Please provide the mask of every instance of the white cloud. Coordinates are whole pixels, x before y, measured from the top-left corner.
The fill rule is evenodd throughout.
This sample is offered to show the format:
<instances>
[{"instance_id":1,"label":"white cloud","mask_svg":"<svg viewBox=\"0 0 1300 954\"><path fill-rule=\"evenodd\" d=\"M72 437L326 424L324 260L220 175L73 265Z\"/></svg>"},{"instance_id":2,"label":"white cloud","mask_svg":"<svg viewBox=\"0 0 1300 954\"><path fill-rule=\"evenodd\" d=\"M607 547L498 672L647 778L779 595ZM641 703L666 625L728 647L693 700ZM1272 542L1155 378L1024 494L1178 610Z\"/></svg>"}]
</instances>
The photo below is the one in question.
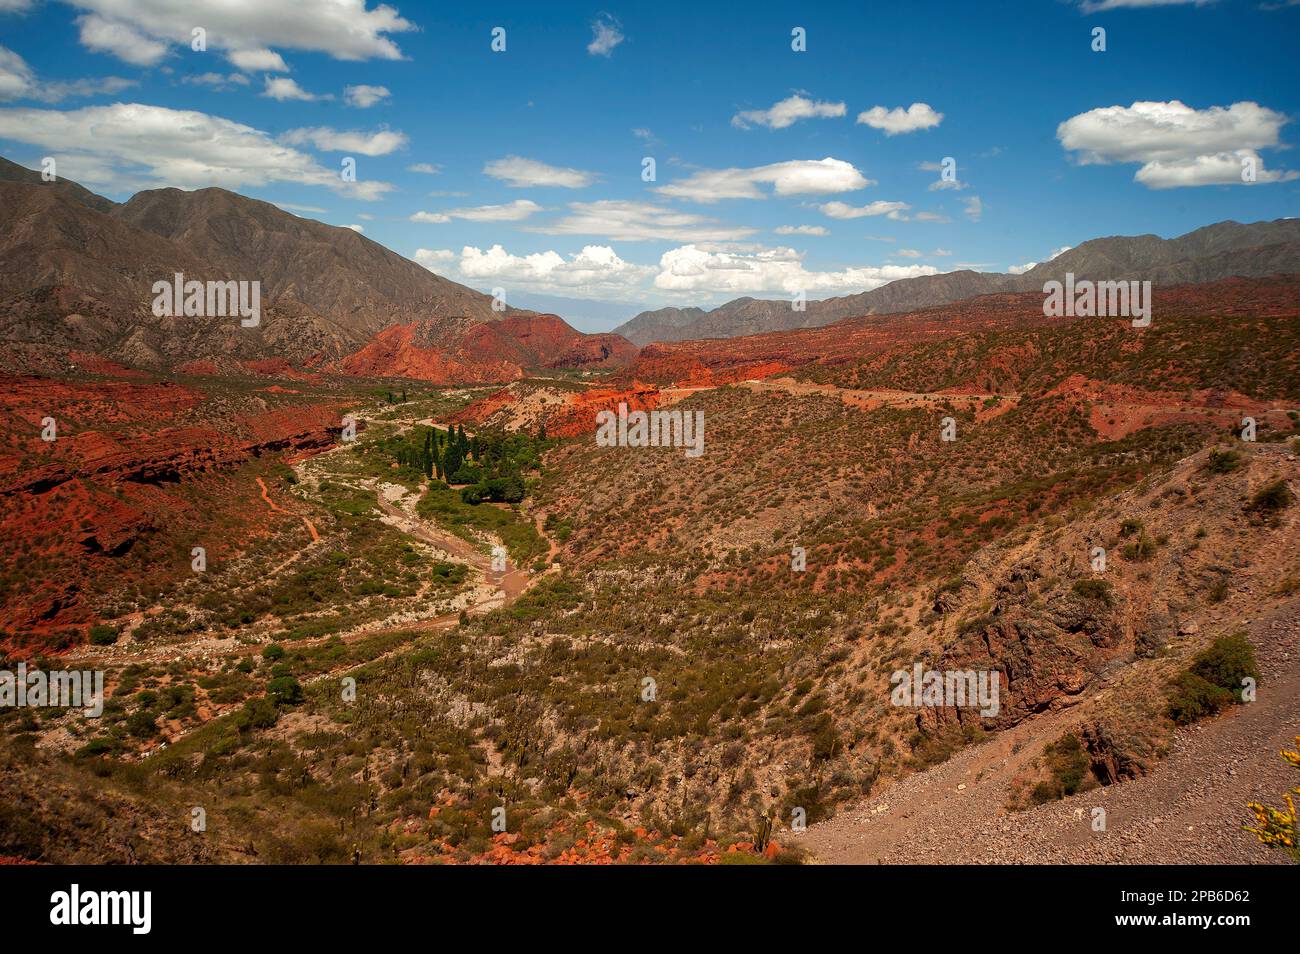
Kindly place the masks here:
<instances>
[{"instance_id":1,"label":"white cloud","mask_svg":"<svg viewBox=\"0 0 1300 954\"><path fill-rule=\"evenodd\" d=\"M979 196L972 196L963 200L964 206L964 214L973 222L980 222L982 215L982 202Z\"/></svg>"},{"instance_id":2,"label":"white cloud","mask_svg":"<svg viewBox=\"0 0 1300 954\"><path fill-rule=\"evenodd\" d=\"M1296 178L1297 173L1266 171L1256 149L1278 146L1280 127L1288 121L1285 115L1248 101L1198 110L1176 100L1167 102L1139 101L1128 107L1116 106L1097 108L1070 118L1058 126L1057 137L1064 149L1078 154L1080 164L1141 163L1134 180L1152 188L1223 184L1242 184L1243 159L1254 163L1257 182L1285 181Z\"/></svg>"},{"instance_id":3,"label":"white cloud","mask_svg":"<svg viewBox=\"0 0 1300 954\"><path fill-rule=\"evenodd\" d=\"M758 188L758 184L771 184L776 195L823 194L851 191L873 184L849 162L828 157L820 160L795 160L751 168L732 168L717 170L701 170L684 179L656 189L660 194L707 203L732 198L755 199L767 198L768 193Z\"/></svg>"},{"instance_id":4,"label":"white cloud","mask_svg":"<svg viewBox=\"0 0 1300 954\"><path fill-rule=\"evenodd\" d=\"M755 229L726 226L710 218L647 203L619 200L600 200L592 202L569 203L569 215L549 225L533 227L528 230L548 234L568 234L601 236L617 241L657 240L690 242L739 240L754 233Z\"/></svg>"},{"instance_id":5,"label":"white cloud","mask_svg":"<svg viewBox=\"0 0 1300 954\"><path fill-rule=\"evenodd\" d=\"M440 266L455 261L457 257L456 253L449 249L433 250L418 248L415 254L414 261L430 270L435 270L435 265Z\"/></svg>"},{"instance_id":6,"label":"white cloud","mask_svg":"<svg viewBox=\"0 0 1300 954\"><path fill-rule=\"evenodd\" d=\"M457 269L462 280L528 286L543 291L623 291L646 280L656 272L654 267L636 265L623 260L608 246L589 245L567 259L555 251L549 251L518 256L509 253L500 245L494 245L485 251L469 245L462 250Z\"/></svg>"},{"instance_id":7,"label":"white cloud","mask_svg":"<svg viewBox=\"0 0 1300 954\"><path fill-rule=\"evenodd\" d=\"M536 160L512 156L486 163L483 170L484 174L503 181L514 188L539 187L582 188L593 183L597 179L593 173L575 169L552 166Z\"/></svg>"},{"instance_id":8,"label":"white cloud","mask_svg":"<svg viewBox=\"0 0 1300 954\"><path fill-rule=\"evenodd\" d=\"M1212 0L1083 0L1080 7L1083 13L1090 13L1123 8L1142 8L1162 6L1191 5L1202 6L1214 1Z\"/></svg>"},{"instance_id":9,"label":"white cloud","mask_svg":"<svg viewBox=\"0 0 1300 954\"><path fill-rule=\"evenodd\" d=\"M918 222L929 222L933 223L946 224L952 222L948 216L937 213L927 212L920 212L915 214L914 220Z\"/></svg>"},{"instance_id":10,"label":"white cloud","mask_svg":"<svg viewBox=\"0 0 1300 954\"><path fill-rule=\"evenodd\" d=\"M0 13L23 13L29 10L35 0L0 0Z\"/></svg>"},{"instance_id":11,"label":"white cloud","mask_svg":"<svg viewBox=\"0 0 1300 954\"><path fill-rule=\"evenodd\" d=\"M428 163L417 163L407 167L407 171L424 174L433 175L438 175L441 171L441 166Z\"/></svg>"},{"instance_id":12,"label":"white cloud","mask_svg":"<svg viewBox=\"0 0 1300 954\"><path fill-rule=\"evenodd\" d=\"M359 233L364 233L365 230L363 226L359 224L350 224L345 227Z\"/></svg>"},{"instance_id":13,"label":"white cloud","mask_svg":"<svg viewBox=\"0 0 1300 954\"><path fill-rule=\"evenodd\" d=\"M35 82L35 75L23 58L18 54L0 45L0 102L20 98L27 95Z\"/></svg>"},{"instance_id":14,"label":"white cloud","mask_svg":"<svg viewBox=\"0 0 1300 954\"><path fill-rule=\"evenodd\" d=\"M665 252L660 261L660 271L654 282L656 289L673 292L748 294L764 292L794 293L798 291L836 293L867 291L898 279L939 273L937 268L925 265L900 265L866 266L826 272L810 271L805 268L800 254L789 248L766 249L750 254L707 250L691 244Z\"/></svg>"},{"instance_id":15,"label":"white cloud","mask_svg":"<svg viewBox=\"0 0 1300 954\"><path fill-rule=\"evenodd\" d=\"M829 234L828 230L823 226L819 226L799 225L801 226L781 226L774 229L774 233L782 235L799 234L820 236L824 236Z\"/></svg>"},{"instance_id":16,"label":"white cloud","mask_svg":"<svg viewBox=\"0 0 1300 954\"><path fill-rule=\"evenodd\" d=\"M78 19L82 44L93 50L109 53L138 66L156 65L173 46L189 48L194 26L205 28L208 48L222 51L240 69L285 71L283 60L271 48L325 53L338 60L402 59L400 48L386 35L416 29L391 6L381 3L367 10L367 0L326 0L305 8L301 0L184 0L67 0L86 14Z\"/></svg>"},{"instance_id":17,"label":"white cloud","mask_svg":"<svg viewBox=\"0 0 1300 954\"><path fill-rule=\"evenodd\" d=\"M180 82L191 85L203 85L210 86L216 89L227 89L232 85L248 86L250 82L248 78L240 73L223 74L216 72L207 72L199 74L194 74L183 76Z\"/></svg>"},{"instance_id":18,"label":"white cloud","mask_svg":"<svg viewBox=\"0 0 1300 954\"><path fill-rule=\"evenodd\" d=\"M392 94L385 86L363 85L346 85L344 92L344 99L347 104L358 108L369 108Z\"/></svg>"},{"instance_id":19,"label":"white cloud","mask_svg":"<svg viewBox=\"0 0 1300 954\"><path fill-rule=\"evenodd\" d=\"M326 127L311 127L290 130L282 135L281 140L292 145L303 145L309 143L324 151L355 153L368 156L378 156L387 155L406 146L408 138L400 131L381 130L371 133L355 131L341 131Z\"/></svg>"},{"instance_id":20,"label":"white cloud","mask_svg":"<svg viewBox=\"0 0 1300 954\"><path fill-rule=\"evenodd\" d=\"M154 66L166 55L168 46L123 23L109 20L97 15L86 15L77 19L81 44L92 51L107 53L135 66Z\"/></svg>"},{"instance_id":21,"label":"white cloud","mask_svg":"<svg viewBox=\"0 0 1300 954\"><path fill-rule=\"evenodd\" d=\"M621 30L621 25L617 19L606 14L592 23L593 37L587 48L589 54L607 57L611 56L613 49L623 42L625 38Z\"/></svg>"},{"instance_id":22,"label":"white cloud","mask_svg":"<svg viewBox=\"0 0 1300 954\"><path fill-rule=\"evenodd\" d=\"M265 87L261 95L280 101L292 100L301 101L312 101L331 98L327 95L319 95L310 93L300 87L296 81L287 77L268 77L264 77Z\"/></svg>"},{"instance_id":23,"label":"white cloud","mask_svg":"<svg viewBox=\"0 0 1300 954\"><path fill-rule=\"evenodd\" d=\"M543 208L530 200L517 200L508 204L455 209L440 213L434 213L421 211L410 216L410 221L431 224L443 224L455 219L489 222L520 221L539 211Z\"/></svg>"},{"instance_id":24,"label":"white cloud","mask_svg":"<svg viewBox=\"0 0 1300 954\"><path fill-rule=\"evenodd\" d=\"M234 190L282 182L326 187L352 198L375 200L393 187L381 181L343 182L338 172L319 165L311 156L275 141L265 131L201 112L130 103L70 110L0 109L0 138L42 146L59 158L61 174L115 191L144 187L168 186L189 189L217 186Z\"/></svg>"},{"instance_id":25,"label":"white cloud","mask_svg":"<svg viewBox=\"0 0 1300 954\"><path fill-rule=\"evenodd\" d=\"M279 54L269 49L261 48L257 49L235 50L228 52L227 59L238 69L251 72L288 72L288 66Z\"/></svg>"},{"instance_id":26,"label":"white cloud","mask_svg":"<svg viewBox=\"0 0 1300 954\"><path fill-rule=\"evenodd\" d=\"M907 203L892 201L876 201L860 207L851 206L841 201L832 201L819 206L820 211L829 217L842 220L885 215L892 219L899 220L905 220L901 213L911 208Z\"/></svg>"},{"instance_id":27,"label":"white cloud","mask_svg":"<svg viewBox=\"0 0 1300 954\"><path fill-rule=\"evenodd\" d=\"M795 94L765 110L742 111L732 118L731 123L735 127L745 129L752 125L759 125L774 129L786 128L801 119L821 117L840 117L846 115L845 103L815 102L800 95Z\"/></svg>"},{"instance_id":28,"label":"white cloud","mask_svg":"<svg viewBox=\"0 0 1300 954\"><path fill-rule=\"evenodd\" d=\"M15 52L0 45L0 101L27 98L49 103L59 102L68 98L79 98L100 95L115 95L138 84L136 80L112 76L97 78L84 78L69 82L40 80L21 56Z\"/></svg>"},{"instance_id":29,"label":"white cloud","mask_svg":"<svg viewBox=\"0 0 1300 954\"><path fill-rule=\"evenodd\" d=\"M893 255L906 258L915 259L924 257L924 253L919 250L914 249L900 248Z\"/></svg>"},{"instance_id":30,"label":"white cloud","mask_svg":"<svg viewBox=\"0 0 1300 954\"><path fill-rule=\"evenodd\" d=\"M889 136L931 128L939 125L943 118L943 114L937 112L926 103L914 103L905 109L900 107L891 110L879 105L858 115L856 122L884 131Z\"/></svg>"}]
</instances>

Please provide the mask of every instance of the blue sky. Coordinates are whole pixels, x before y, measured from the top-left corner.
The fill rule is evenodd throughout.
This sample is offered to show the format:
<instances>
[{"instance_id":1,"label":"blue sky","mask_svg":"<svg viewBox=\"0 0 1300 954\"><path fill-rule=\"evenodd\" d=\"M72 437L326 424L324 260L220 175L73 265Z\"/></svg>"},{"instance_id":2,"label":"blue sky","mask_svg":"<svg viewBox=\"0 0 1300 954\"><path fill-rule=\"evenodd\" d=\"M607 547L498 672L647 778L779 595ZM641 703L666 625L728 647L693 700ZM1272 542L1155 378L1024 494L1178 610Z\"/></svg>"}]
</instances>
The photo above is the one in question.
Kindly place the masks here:
<instances>
[{"instance_id":1,"label":"blue sky","mask_svg":"<svg viewBox=\"0 0 1300 954\"><path fill-rule=\"evenodd\" d=\"M740 295L820 298L866 290L895 278L965 267L1005 272L1095 236L1152 232L1168 237L1226 218L1249 221L1296 215L1300 197L1296 39L1300 37L1300 5L1239 0L961 3L640 3L623 7L568 3L440 4L286 0L0 0L0 153L33 167L53 155L60 174L120 200L142 187L222 185L331 224L349 226L445 275L482 289L502 288L519 303L536 294L645 304L716 304ZM943 183L935 167L945 156L956 160L956 182ZM206 29L206 51L191 50L192 28ZM355 184L338 175L346 157L356 160ZM505 28L505 52L491 50L493 28ZM794 27L806 30L806 51L791 50ZM1106 51L1093 52L1093 28L1105 28ZM1241 183L1241 160L1255 163L1255 182ZM655 159L655 181L642 180L646 157Z\"/></svg>"}]
</instances>

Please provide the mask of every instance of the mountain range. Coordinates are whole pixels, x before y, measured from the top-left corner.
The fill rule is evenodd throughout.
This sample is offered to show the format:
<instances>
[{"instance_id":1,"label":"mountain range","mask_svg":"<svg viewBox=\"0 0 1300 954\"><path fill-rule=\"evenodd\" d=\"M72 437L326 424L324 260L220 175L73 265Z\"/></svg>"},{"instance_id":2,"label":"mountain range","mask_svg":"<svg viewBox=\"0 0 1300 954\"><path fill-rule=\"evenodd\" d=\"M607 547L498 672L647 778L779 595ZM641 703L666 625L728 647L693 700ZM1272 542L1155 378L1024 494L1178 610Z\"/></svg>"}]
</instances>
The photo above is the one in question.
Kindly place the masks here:
<instances>
[{"instance_id":1,"label":"mountain range","mask_svg":"<svg viewBox=\"0 0 1300 954\"><path fill-rule=\"evenodd\" d=\"M1150 280L1158 286L1300 272L1300 219L1280 219L1248 225L1226 220L1168 240L1152 235L1092 239L1020 274L988 273L965 270L898 280L871 291L806 303L805 311L795 311L790 300L740 297L710 310L693 307L669 307L643 312L613 330L638 345L706 338L725 338L827 325L847 317L908 312L946 304L981 295L1040 290L1046 281L1063 279L1067 271L1082 280Z\"/></svg>"},{"instance_id":2,"label":"mountain range","mask_svg":"<svg viewBox=\"0 0 1300 954\"><path fill-rule=\"evenodd\" d=\"M589 339L553 315L543 322L501 320L538 318L534 312L511 308L496 312L491 297L441 277L354 231L295 216L271 204L213 187L192 192L168 188L144 191L119 204L65 180L44 183L39 173L0 159L0 338L49 359L69 353L92 353L135 367L163 369L192 365L227 369L273 358L301 367L365 367L375 375L419 371L444 384L448 368L469 380L517 378L526 366L555 366L556 362L611 364L636 351L628 342L601 335ZM244 328L232 318L158 317L152 312L152 285L177 273L200 281L258 280L263 310L259 327ZM389 344L404 340L391 369L375 364L375 349L350 364L343 360L368 348L383 331L401 326L410 333L389 336Z\"/></svg>"}]
</instances>

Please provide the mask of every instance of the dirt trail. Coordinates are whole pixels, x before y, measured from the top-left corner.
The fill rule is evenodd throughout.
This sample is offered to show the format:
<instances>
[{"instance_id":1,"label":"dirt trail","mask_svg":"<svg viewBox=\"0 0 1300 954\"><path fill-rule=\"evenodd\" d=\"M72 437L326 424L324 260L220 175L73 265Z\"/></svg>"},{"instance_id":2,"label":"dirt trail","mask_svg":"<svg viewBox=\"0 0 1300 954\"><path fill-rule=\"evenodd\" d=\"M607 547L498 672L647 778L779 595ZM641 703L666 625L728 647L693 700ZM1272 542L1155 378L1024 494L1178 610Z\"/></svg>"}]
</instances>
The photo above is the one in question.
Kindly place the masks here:
<instances>
[{"instance_id":1,"label":"dirt trail","mask_svg":"<svg viewBox=\"0 0 1300 954\"><path fill-rule=\"evenodd\" d=\"M906 863L994 864L1001 863L1128 863L1165 864L1288 863L1281 852L1266 849L1241 827L1252 819L1244 806L1252 800L1277 805L1281 794L1295 786L1295 772L1278 754L1300 734L1300 601L1294 601L1249 623L1263 673L1257 702L1235 707L1217 718L1177 731L1170 754L1146 776L1017 813L1006 812L1010 781L1042 748L1085 715L1081 707L1038 716L925 772L906 779L794 838L822 861L839 864ZM1106 832L1093 832L1091 823L1093 807L1106 809Z\"/></svg>"},{"instance_id":2,"label":"dirt trail","mask_svg":"<svg viewBox=\"0 0 1300 954\"><path fill-rule=\"evenodd\" d=\"M269 497L268 489L260 476L255 479L261 490L261 495L272 511L298 516L306 525L312 537L312 543L320 541L320 535L315 525L309 518L304 515L293 514L293 512L279 506Z\"/></svg>"}]
</instances>

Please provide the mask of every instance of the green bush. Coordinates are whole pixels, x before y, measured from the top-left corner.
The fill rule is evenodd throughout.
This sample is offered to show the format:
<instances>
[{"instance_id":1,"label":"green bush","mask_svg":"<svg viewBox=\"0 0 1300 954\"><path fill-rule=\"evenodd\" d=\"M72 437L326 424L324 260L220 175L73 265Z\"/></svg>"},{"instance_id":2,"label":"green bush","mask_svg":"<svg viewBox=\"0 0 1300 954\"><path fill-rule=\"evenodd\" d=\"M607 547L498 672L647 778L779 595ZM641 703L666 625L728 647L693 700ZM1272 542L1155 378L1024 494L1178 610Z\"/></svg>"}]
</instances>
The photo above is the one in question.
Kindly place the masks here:
<instances>
[{"instance_id":1,"label":"green bush","mask_svg":"<svg viewBox=\"0 0 1300 954\"><path fill-rule=\"evenodd\" d=\"M1208 455L1205 468L1209 472L1217 474L1227 474L1240 468L1244 462L1242 455L1237 451L1230 449L1216 449Z\"/></svg>"},{"instance_id":2,"label":"green bush","mask_svg":"<svg viewBox=\"0 0 1300 954\"><path fill-rule=\"evenodd\" d=\"M1113 604L1112 589L1110 582L1092 578L1085 578L1075 582L1072 587L1073 591L1078 595L1086 599L1097 600L1102 602L1109 606Z\"/></svg>"},{"instance_id":3,"label":"green bush","mask_svg":"<svg viewBox=\"0 0 1300 954\"><path fill-rule=\"evenodd\" d=\"M267 695L278 705L292 705L302 702L304 698L304 692L300 683L291 676L280 676L270 680L267 685Z\"/></svg>"},{"instance_id":4,"label":"green bush","mask_svg":"<svg viewBox=\"0 0 1300 954\"><path fill-rule=\"evenodd\" d=\"M1243 632L1220 637L1209 647L1196 655L1188 669L1177 677L1167 697L1169 715L1177 725L1185 725L1214 714L1240 700L1243 680L1248 677L1259 680L1259 673L1253 647Z\"/></svg>"},{"instance_id":5,"label":"green bush","mask_svg":"<svg viewBox=\"0 0 1300 954\"><path fill-rule=\"evenodd\" d=\"M1274 517L1294 501L1294 497L1285 479L1278 479L1263 486L1252 496L1247 506L1247 511L1261 518L1268 519Z\"/></svg>"},{"instance_id":6,"label":"green bush","mask_svg":"<svg viewBox=\"0 0 1300 954\"><path fill-rule=\"evenodd\" d=\"M119 636L118 630L115 627L104 624L97 624L90 627L89 634L89 640L94 645L101 646L112 645L118 640Z\"/></svg>"}]
</instances>

